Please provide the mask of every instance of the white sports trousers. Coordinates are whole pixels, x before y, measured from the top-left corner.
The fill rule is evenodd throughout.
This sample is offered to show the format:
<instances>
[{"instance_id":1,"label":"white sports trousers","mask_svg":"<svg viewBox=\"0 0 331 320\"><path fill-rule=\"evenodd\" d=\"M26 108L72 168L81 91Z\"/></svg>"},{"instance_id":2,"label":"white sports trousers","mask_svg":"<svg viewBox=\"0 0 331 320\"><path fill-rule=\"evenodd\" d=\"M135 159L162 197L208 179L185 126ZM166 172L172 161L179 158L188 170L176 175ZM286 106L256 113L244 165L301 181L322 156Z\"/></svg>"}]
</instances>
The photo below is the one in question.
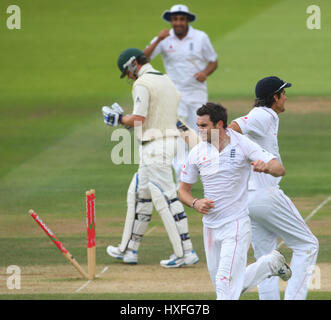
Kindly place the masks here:
<instances>
[{"instance_id":1,"label":"white sports trousers","mask_svg":"<svg viewBox=\"0 0 331 320\"><path fill-rule=\"evenodd\" d=\"M241 294L248 291L253 288L259 283L272 275L274 270L277 269L277 260L271 253L260 257L255 263L246 266L247 260L247 252L251 242L251 226L249 216L230 222L218 228L209 228L204 226L203 232L205 249L208 268L213 285L216 291L217 300L238 300ZM273 278L280 279L277 277L271 277Z\"/></svg>"},{"instance_id":2,"label":"white sports trousers","mask_svg":"<svg viewBox=\"0 0 331 320\"><path fill-rule=\"evenodd\" d=\"M312 233L293 203L278 186L280 179L261 173L256 173L252 172L249 184L249 213L252 223L252 244L256 259L272 250L277 248L279 236L284 242L293 252L291 262L292 276L288 283L285 293L284 299L289 300L301 300L306 299L310 280L316 263L319 246L318 240ZM268 151L272 153L281 161L278 144L278 138L279 118L277 113L273 109L265 107L254 107L246 116L238 118L234 120L240 126L242 133ZM280 298L278 279L272 278L266 280L258 285L260 300L279 300Z\"/></svg>"}]
</instances>

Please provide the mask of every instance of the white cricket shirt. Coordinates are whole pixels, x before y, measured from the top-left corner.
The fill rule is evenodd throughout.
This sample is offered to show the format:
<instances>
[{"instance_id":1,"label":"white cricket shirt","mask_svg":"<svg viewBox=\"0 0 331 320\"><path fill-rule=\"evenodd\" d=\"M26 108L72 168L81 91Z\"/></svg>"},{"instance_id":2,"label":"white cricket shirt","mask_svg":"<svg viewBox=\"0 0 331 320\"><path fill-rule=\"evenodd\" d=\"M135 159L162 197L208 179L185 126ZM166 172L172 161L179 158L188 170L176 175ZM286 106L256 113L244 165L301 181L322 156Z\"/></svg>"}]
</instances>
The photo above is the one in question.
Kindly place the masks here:
<instances>
[{"instance_id":1,"label":"white cricket shirt","mask_svg":"<svg viewBox=\"0 0 331 320\"><path fill-rule=\"evenodd\" d=\"M132 94L134 102L133 114L144 116L145 120L142 125L141 132L137 131L138 139L144 141L148 141L164 137L178 137L180 134L176 126L178 105L180 101L180 93L168 76L159 72L153 68L151 64L147 63L141 67L138 73L138 79L133 83Z\"/></svg>"},{"instance_id":2,"label":"white cricket shirt","mask_svg":"<svg viewBox=\"0 0 331 320\"><path fill-rule=\"evenodd\" d=\"M207 100L207 85L206 81L202 83L195 79L194 74L205 69L207 63L217 61L217 55L208 36L205 32L195 29L189 25L189 29L187 35L181 40L177 37L172 28L170 31L170 35L159 43L156 47L151 56L152 59L159 54L161 54L166 72L174 83L182 95L182 100L194 101ZM152 43L158 38L156 37L150 42Z\"/></svg>"},{"instance_id":3,"label":"white cricket shirt","mask_svg":"<svg viewBox=\"0 0 331 320\"><path fill-rule=\"evenodd\" d=\"M276 112L270 108L266 107L254 107L247 115L234 120L239 126L243 134L261 146L262 148L275 155L278 161L282 163L279 151L278 140L278 136L279 118ZM273 187L277 186L281 180L281 177L274 177L268 174L253 172L252 170L249 182L249 190L254 190L262 188Z\"/></svg>"},{"instance_id":4,"label":"white cricket shirt","mask_svg":"<svg viewBox=\"0 0 331 320\"><path fill-rule=\"evenodd\" d=\"M250 140L246 137L230 129L225 130L230 137L230 143L219 153L216 147L206 142L202 142L193 148L189 154L188 159L182 170L181 179L184 183L194 184L200 176L204 191L204 197L213 200L215 207L210 210L208 214L203 216L203 220L204 225L210 228L217 228L224 224L241 218L248 215L248 191L247 187L251 168L251 161L261 160L268 162L276 157L264 150L258 145Z\"/></svg>"}]
</instances>

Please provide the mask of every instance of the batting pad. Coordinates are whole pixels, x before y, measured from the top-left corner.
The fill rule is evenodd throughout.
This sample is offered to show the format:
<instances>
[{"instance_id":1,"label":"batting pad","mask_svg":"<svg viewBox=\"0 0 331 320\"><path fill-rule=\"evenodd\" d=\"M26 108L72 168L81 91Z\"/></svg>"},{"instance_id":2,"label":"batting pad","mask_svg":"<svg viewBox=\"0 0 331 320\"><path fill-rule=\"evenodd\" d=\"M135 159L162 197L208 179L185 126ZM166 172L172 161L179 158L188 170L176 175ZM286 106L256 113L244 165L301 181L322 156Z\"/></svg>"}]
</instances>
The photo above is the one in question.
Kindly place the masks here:
<instances>
[{"instance_id":1,"label":"batting pad","mask_svg":"<svg viewBox=\"0 0 331 320\"><path fill-rule=\"evenodd\" d=\"M148 224L151 219L153 208L152 199L140 199L138 196L139 176L137 172L133 178L131 182L128 190L127 199L127 212L123 234L121 243L118 249L122 252L125 252L127 248L138 251L139 244L148 226Z\"/></svg>"},{"instance_id":2,"label":"batting pad","mask_svg":"<svg viewBox=\"0 0 331 320\"><path fill-rule=\"evenodd\" d=\"M170 202L166 196L161 188L156 184L150 181L148 185L150 190L153 203L156 209L159 213L163 222L174 250L175 255L178 257L184 257L184 251L180 234L175 221L174 216L171 210Z\"/></svg>"}]
</instances>

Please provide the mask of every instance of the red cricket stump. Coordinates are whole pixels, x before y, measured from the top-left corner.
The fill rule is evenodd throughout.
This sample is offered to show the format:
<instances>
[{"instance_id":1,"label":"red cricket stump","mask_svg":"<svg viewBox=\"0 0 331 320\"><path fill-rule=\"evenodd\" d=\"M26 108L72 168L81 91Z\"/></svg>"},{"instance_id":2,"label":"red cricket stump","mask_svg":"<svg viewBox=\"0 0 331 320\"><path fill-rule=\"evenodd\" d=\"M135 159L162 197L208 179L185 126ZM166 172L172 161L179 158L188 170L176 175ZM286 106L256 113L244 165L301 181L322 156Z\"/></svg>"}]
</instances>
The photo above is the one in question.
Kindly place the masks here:
<instances>
[{"instance_id":1,"label":"red cricket stump","mask_svg":"<svg viewBox=\"0 0 331 320\"><path fill-rule=\"evenodd\" d=\"M95 190L92 189L86 192L86 216L87 238L87 245L88 267L88 275L90 280L94 279L96 275L96 244L95 237L96 239L95 224Z\"/></svg>"},{"instance_id":2,"label":"red cricket stump","mask_svg":"<svg viewBox=\"0 0 331 320\"><path fill-rule=\"evenodd\" d=\"M35 212L31 209L30 211L29 209L29 213L32 217L37 223L44 231L50 239L57 247L62 253L65 257L78 271L82 276L88 279L88 275L66 248L63 245L56 237L55 235L47 226Z\"/></svg>"}]
</instances>

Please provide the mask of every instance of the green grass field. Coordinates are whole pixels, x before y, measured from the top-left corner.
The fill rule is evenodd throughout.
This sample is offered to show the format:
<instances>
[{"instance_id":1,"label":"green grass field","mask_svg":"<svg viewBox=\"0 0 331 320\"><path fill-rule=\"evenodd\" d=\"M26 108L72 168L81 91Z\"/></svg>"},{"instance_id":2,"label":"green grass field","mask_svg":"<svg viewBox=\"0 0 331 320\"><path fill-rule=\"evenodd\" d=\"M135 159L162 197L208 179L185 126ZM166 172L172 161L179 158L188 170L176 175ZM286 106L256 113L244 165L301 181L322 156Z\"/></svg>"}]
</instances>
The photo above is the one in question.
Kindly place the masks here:
<instances>
[{"instance_id":1,"label":"green grass field","mask_svg":"<svg viewBox=\"0 0 331 320\"><path fill-rule=\"evenodd\" d=\"M105 251L106 246L120 242L126 207L126 190L138 165L116 165L111 162L110 153L116 142L111 141L112 129L104 125L100 106L118 102L124 105L127 112L131 112L131 86L124 80L120 80L116 60L121 51L130 46L142 48L162 29L168 26L160 17L162 12L175 4L170 1L121 2L100 0L96 3L89 0L73 1L14 1L21 9L21 30L8 30L6 26L6 9L13 1L2 0L0 4L0 168L0 299L215 299L214 291L198 292L158 292L154 290L128 293L127 289L114 291L112 286L122 265L108 257ZM331 40L331 1L323 0L313 2L321 7L321 30L307 30L306 25L308 0L235 0L207 0L202 2L195 0L188 3L189 8L199 16L193 26L208 33L219 55L219 67L209 79L210 100L222 102L228 108L230 119L241 115L253 101L255 83L261 77L274 74L294 84L288 89L289 107L287 112L281 115L279 143L287 173L280 186L294 201L304 218L331 194L330 140L331 136L331 89L329 84ZM97 279L100 289L75 292L84 282L46 237L28 214L30 207L35 210L82 265L86 268L85 191L95 187L97 198L97 253L98 273L105 266L109 266L106 279ZM331 262L331 203L329 202L310 220L309 225L321 243L318 264L322 265L321 289L310 292L307 299L331 299L331 273L325 272ZM160 260L171 254L171 247L159 216L154 212L149 235L145 237L141 246L139 261L142 266L156 268ZM201 217L188 208L191 237L196 250L201 258L200 267L186 272L205 272ZM22 289L9 291L6 286L6 267L16 264L22 268ZM152 64L163 71L162 60L157 58ZM246 294L242 299L257 299L257 293ZM284 247L285 257L290 258L291 251ZM201 195L201 186L197 185L193 191ZM249 262L254 261L250 249ZM39 277L37 282L32 281L33 276ZM127 272L134 273L134 267Z\"/></svg>"}]
</instances>

